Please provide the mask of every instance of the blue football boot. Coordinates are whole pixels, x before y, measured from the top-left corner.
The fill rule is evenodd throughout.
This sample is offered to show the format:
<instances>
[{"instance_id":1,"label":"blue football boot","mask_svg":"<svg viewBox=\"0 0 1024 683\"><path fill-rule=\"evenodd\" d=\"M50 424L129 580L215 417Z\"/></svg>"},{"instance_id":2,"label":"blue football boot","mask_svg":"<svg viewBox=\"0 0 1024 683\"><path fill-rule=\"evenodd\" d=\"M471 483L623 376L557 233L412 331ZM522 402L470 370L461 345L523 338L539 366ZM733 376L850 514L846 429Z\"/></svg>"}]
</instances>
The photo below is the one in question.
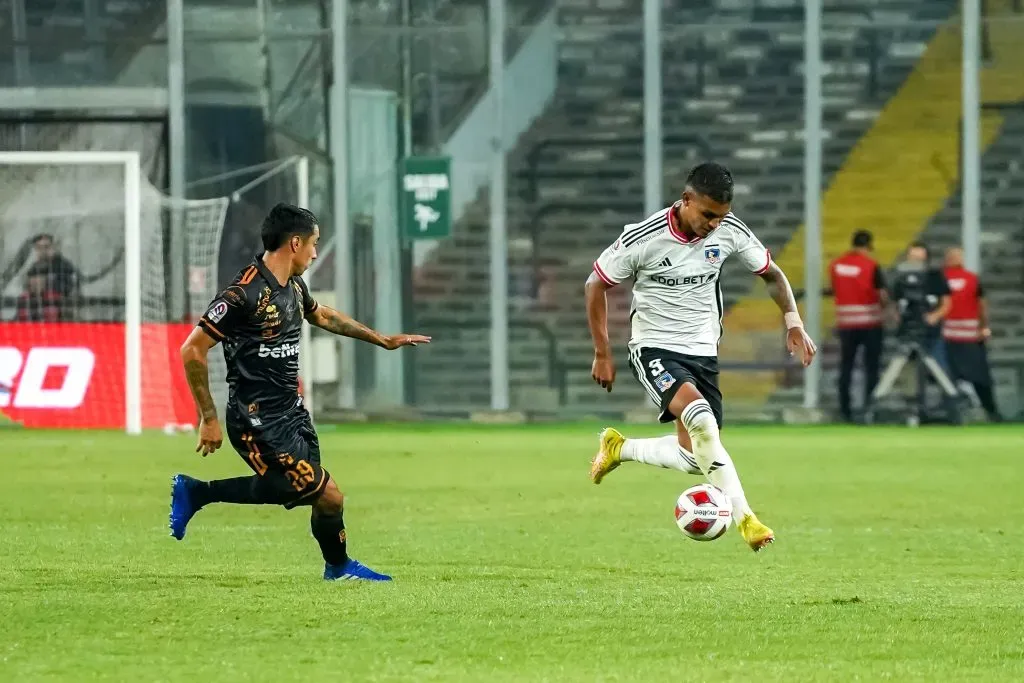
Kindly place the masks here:
<instances>
[{"instance_id":1,"label":"blue football boot","mask_svg":"<svg viewBox=\"0 0 1024 683\"><path fill-rule=\"evenodd\" d=\"M188 523L201 507L195 503L194 489L201 483L197 480L184 474L177 474L172 480L171 503L169 521L170 535L180 541L184 538Z\"/></svg>"},{"instance_id":2,"label":"blue football boot","mask_svg":"<svg viewBox=\"0 0 1024 683\"><path fill-rule=\"evenodd\" d=\"M389 581L393 579L389 576L376 572L357 561L350 558L345 564L339 565L326 564L323 576L324 580L330 581L341 580Z\"/></svg>"}]
</instances>

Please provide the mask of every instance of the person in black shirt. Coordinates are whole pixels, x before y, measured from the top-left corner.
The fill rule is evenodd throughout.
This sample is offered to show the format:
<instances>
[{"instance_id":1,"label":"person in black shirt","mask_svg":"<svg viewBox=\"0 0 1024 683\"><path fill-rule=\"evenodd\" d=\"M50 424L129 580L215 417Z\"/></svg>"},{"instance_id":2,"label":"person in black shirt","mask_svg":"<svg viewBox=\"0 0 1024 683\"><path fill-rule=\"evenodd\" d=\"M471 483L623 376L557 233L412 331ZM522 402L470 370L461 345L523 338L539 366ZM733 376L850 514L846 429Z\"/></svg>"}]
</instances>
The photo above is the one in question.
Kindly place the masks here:
<instances>
[{"instance_id":1,"label":"person in black shirt","mask_svg":"<svg viewBox=\"0 0 1024 683\"><path fill-rule=\"evenodd\" d=\"M71 262L59 252L53 234L41 233L31 239L37 258L30 268L26 277L40 276L44 278L44 291L57 307L59 320L71 320L76 312L79 289L82 279L79 272Z\"/></svg>"},{"instance_id":2,"label":"person in black shirt","mask_svg":"<svg viewBox=\"0 0 1024 683\"><path fill-rule=\"evenodd\" d=\"M941 270L931 267L929 260L930 254L926 245L920 242L914 242L909 246L906 256L906 263L920 267L924 278L923 290L925 310L921 313L923 321L921 342L927 352L935 358L944 369L948 366L945 359L945 347L941 337L941 324L951 306L951 291ZM906 278L897 278L892 293L892 299L899 305L905 297L907 287ZM906 321L901 321L901 329L913 326Z\"/></svg>"},{"instance_id":3,"label":"person in black shirt","mask_svg":"<svg viewBox=\"0 0 1024 683\"><path fill-rule=\"evenodd\" d=\"M79 273L73 264L58 251L53 235L46 233L40 233L33 238L33 246L36 252L37 259L32 267L34 271L45 274L48 278L47 289L57 292L61 296L69 300L76 295L79 283Z\"/></svg>"},{"instance_id":4,"label":"person in black shirt","mask_svg":"<svg viewBox=\"0 0 1024 683\"><path fill-rule=\"evenodd\" d=\"M934 380L943 390L945 409L948 419L955 421L960 419L955 390L944 367L944 346L941 336L941 324L952 304L949 287L941 271L930 266L928 249L923 243L915 242L908 249L905 260L895 268L891 298L897 309L900 322L895 336L901 345L899 355L892 360L885 373L889 378L883 378L881 387L876 393L887 394L905 363L915 359L916 415L911 418L919 420L929 412L926 403L926 387ZM873 409L868 409L867 421L872 422ZM876 395L873 400L881 397Z\"/></svg>"},{"instance_id":5,"label":"person in black shirt","mask_svg":"<svg viewBox=\"0 0 1024 683\"><path fill-rule=\"evenodd\" d=\"M170 518L171 535L181 541L192 516L210 503L277 504L289 509L304 505L312 505L311 528L325 559L324 579L391 580L348 557L342 493L321 463L317 436L298 389L299 349L302 320L334 333L366 341L390 350L429 342L431 338L419 335L383 335L314 300L300 276L315 258L319 232L316 218L310 211L281 203L269 212L261 227L264 250L213 301L181 349L186 375L201 416L197 451L205 456L221 447L223 435L209 387L207 354L218 342L223 344L229 394L225 418L229 441L256 474L250 476L206 482L181 474L174 476Z\"/></svg>"}]
</instances>

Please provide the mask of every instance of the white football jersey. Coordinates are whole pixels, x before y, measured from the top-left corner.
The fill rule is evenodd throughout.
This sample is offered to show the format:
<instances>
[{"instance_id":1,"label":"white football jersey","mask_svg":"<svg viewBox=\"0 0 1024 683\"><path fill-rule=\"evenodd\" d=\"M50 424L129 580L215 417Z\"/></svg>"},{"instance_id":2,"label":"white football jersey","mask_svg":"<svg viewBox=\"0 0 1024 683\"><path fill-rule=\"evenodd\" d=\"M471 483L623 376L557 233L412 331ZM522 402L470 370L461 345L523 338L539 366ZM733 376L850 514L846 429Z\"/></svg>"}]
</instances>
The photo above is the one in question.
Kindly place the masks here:
<instances>
[{"instance_id":1,"label":"white football jersey","mask_svg":"<svg viewBox=\"0 0 1024 683\"><path fill-rule=\"evenodd\" d=\"M615 285L630 278L634 279L630 317L631 327L630 352L642 347L654 347L694 356L716 356L721 335L724 304L719 281L722 263L733 254L754 274L764 274L771 265L770 253L743 222L730 212L706 238L689 241L678 227L674 206L656 213L639 223L626 225L619 239L602 253L594 264L594 271L606 284Z\"/></svg>"}]
</instances>

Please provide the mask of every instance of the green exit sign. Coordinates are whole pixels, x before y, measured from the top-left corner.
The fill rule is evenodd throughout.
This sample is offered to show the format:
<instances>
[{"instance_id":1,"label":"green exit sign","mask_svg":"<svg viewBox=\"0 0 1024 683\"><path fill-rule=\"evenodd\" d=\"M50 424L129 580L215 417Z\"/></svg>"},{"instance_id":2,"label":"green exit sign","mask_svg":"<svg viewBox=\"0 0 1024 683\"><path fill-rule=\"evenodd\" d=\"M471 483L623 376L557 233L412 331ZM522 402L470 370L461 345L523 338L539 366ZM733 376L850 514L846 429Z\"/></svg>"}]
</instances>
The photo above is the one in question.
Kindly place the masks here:
<instances>
[{"instance_id":1,"label":"green exit sign","mask_svg":"<svg viewBox=\"0 0 1024 683\"><path fill-rule=\"evenodd\" d=\"M450 157L411 157L404 159L400 170L401 220L403 234L409 239L438 239L451 235L451 180Z\"/></svg>"}]
</instances>

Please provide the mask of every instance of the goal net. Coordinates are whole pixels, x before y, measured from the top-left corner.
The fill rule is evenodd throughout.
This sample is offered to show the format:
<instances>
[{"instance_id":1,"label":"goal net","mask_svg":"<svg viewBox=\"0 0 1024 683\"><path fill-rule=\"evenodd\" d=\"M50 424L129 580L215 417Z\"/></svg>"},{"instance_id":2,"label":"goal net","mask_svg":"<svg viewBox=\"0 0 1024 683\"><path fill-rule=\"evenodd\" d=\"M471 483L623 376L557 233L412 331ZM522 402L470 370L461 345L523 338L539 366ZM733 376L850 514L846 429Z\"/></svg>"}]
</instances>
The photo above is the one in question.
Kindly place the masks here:
<instances>
[{"instance_id":1,"label":"goal net","mask_svg":"<svg viewBox=\"0 0 1024 683\"><path fill-rule=\"evenodd\" d=\"M52 427L119 428L135 434L143 429L195 423L195 412L177 351L192 327L188 317L216 294L216 261L229 198L201 200L174 201L157 190L141 172L138 152L0 152L0 411L25 426ZM171 281L173 258L184 258L192 279L188 287ZM184 253L176 256L167 248L174 229L185 233ZM223 367L214 370L213 384L223 386Z\"/></svg>"},{"instance_id":2,"label":"goal net","mask_svg":"<svg viewBox=\"0 0 1024 683\"><path fill-rule=\"evenodd\" d=\"M190 190L228 197L229 201L224 220L223 237L213 238L199 221L188 221L187 254L189 291L187 320L191 325L206 311L209 303L234 275L244 268L262 248L260 231L263 220L272 207L282 201L305 207L311 206L309 162L304 156L292 156L204 178L191 184ZM304 324L300 356L300 385L306 407L312 414L313 407L309 324ZM227 397L226 372L222 351L218 347L209 360L211 390L222 415Z\"/></svg>"}]
</instances>

